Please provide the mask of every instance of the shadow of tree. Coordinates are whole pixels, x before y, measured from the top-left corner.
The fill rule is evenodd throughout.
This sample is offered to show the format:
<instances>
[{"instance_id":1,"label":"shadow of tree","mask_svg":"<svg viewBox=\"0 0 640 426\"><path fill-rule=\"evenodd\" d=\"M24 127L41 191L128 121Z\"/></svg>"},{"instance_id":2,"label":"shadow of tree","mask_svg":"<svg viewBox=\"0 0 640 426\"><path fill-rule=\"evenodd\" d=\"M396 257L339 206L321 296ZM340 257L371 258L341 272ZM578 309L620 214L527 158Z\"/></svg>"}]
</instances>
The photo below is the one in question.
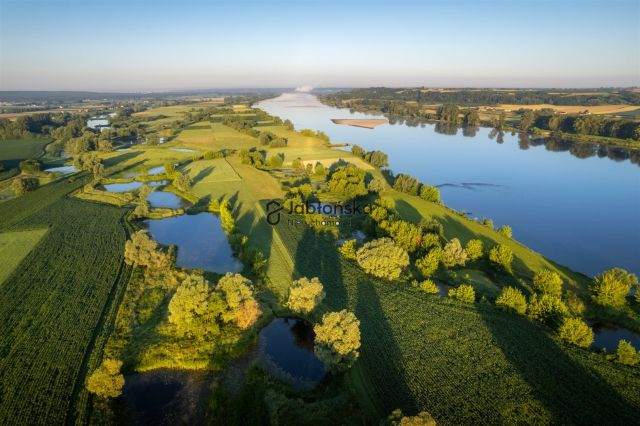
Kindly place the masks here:
<instances>
[{"instance_id":1,"label":"shadow of tree","mask_svg":"<svg viewBox=\"0 0 640 426\"><path fill-rule=\"evenodd\" d=\"M200 170L196 176L192 178L192 184L194 185L201 181L208 176L214 171L214 167L212 166L208 166L201 170Z\"/></svg>"}]
</instances>

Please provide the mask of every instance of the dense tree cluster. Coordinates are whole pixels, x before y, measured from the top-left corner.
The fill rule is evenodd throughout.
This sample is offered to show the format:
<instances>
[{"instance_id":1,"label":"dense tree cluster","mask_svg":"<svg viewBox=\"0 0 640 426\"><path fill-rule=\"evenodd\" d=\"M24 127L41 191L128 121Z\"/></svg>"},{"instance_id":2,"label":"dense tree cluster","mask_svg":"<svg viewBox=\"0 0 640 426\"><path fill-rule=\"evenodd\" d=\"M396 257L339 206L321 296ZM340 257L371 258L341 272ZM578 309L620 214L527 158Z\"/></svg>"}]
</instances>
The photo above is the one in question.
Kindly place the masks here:
<instances>
[{"instance_id":1,"label":"dense tree cluster","mask_svg":"<svg viewBox=\"0 0 640 426\"><path fill-rule=\"evenodd\" d=\"M578 318L567 317L564 320L558 331L559 337L566 342L581 347L587 348L593 343L594 335L592 330L585 322Z\"/></svg>"},{"instance_id":2,"label":"dense tree cluster","mask_svg":"<svg viewBox=\"0 0 640 426\"><path fill-rule=\"evenodd\" d=\"M116 398L121 395L125 380L120 371L122 365L122 361L111 359L104 359L101 365L87 378L86 387L88 391L102 398Z\"/></svg>"},{"instance_id":3,"label":"dense tree cluster","mask_svg":"<svg viewBox=\"0 0 640 426\"><path fill-rule=\"evenodd\" d=\"M360 323L353 313L343 310L338 312L331 312L324 315L320 323L314 326L315 338L315 352L329 370L334 371L343 371L350 367L359 357L359 351L361 344L360 327Z\"/></svg>"},{"instance_id":4,"label":"dense tree cluster","mask_svg":"<svg viewBox=\"0 0 640 426\"><path fill-rule=\"evenodd\" d=\"M23 177L16 177L11 184L11 188L14 192L16 196L20 196L26 194L24 193L30 192L36 190L39 186L39 181L37 178Z\"/></svg>"},{"instance_id":5,"label":"dense tree cluster","mask_svg":"<svg viewBox=\"0 0 640 426\"><path fill-rule=\"evenodd\" d=\"M328 189L331 193L344 197L346 199L352 199L364 195L368 193L365 182L365 173L362 169L350 164L338 167L329 175L329 179L327 183Z\"/></svg>"},{"instance_id":6,"label":"dense tree cluster","mask_svg":"<svg viewBox=\"0 0 640 426\"><path fill-rule=\"evenodd\" d=\"M638 278L634 275L620 268L613 268L594 278L590 288L593 295L592 298L594 302L603 306L618 308L626 304L626 297L633 286L638 284Z\"/></svg>"},{"instance_id":7,"label":"dense tree cluster","mask_svg":"<svg viewBox=\"0 0 640 426\"><path fill-rule=\"evenodd\" d=\"M417 195L426 200L431 202L440 203L441 201L440 193L438 189L432 186L421 184L415 177L405 174L398 174L395 178L393 188L398 191L412 195Z\"/></svg>"},{"instance_id":8,"label":"dense tree cluster","mask_svg":"<svg viewBox=\"0 0 640 426\"><path fill-rule=\"evenodd\" d=\"M519 289L512 287L504 287L496 300L496 305L501 306L514 311L522 315L526 313L527 307L527 302L525 297Z\"/></svg>"},{"instance_id":9,"label":"dense tree cluster","mask_svg":"<svg viewBox=\"0 0 640 426\"><path fill-rule=\"evenodd\" d=\"M316 276L310 280L304 277L293 282L289 289L289 293L287 301L287 307L295 312L304 314L308 314L311 312L321 303L325 296L324 288L322 284Z\"/></svg>"},{"instance_id":10,"label":"dense tree cluster","mask_svg":"<svg viewBox=\"0 0 640 426\"><path fill-rule=\"evenodd\" d=\"M409 256L406 250L396 245L392 239L388 238L381 238L364 244L357 252L356 256L358 264L368 273L372 275L390 280L399 278L404 269L409 263Z\"/></svg>"},{"instance_id":11,"label":"dense tree cluster","mask_svg":"<svg viewBox=\"0 0 640 426\"><path fill-rule=\"evenodd\" d=\"M351 150L353 154L361 158L374 166L379 168L388 166L388 158L387 154L382 151L377 150L371 151L366 151L361 147L357 145L353 145Z\"/></svg>"}]
</instances>

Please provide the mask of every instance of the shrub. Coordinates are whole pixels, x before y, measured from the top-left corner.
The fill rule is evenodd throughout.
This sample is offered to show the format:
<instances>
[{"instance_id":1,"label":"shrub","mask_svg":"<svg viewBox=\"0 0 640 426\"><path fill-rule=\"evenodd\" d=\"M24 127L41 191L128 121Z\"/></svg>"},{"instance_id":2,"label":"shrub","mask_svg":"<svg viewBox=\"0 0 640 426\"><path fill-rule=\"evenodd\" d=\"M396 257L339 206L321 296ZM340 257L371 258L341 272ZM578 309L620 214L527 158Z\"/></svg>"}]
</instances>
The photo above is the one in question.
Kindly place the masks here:
<instances>
[{"instance_id":1,"label":"shrub","mask_svg":"<svg viewBox=\"0 0 640 426\"><path fill-rule=\"evenodd\" d=\"M512 237L512 229L511 227L507 225L503 225L497 229L497 232L506 237L511 239Z\"/></svg>"},{"instance_id":2,"label":"shrub","mask_svg":"<svg viewBox=\"0 0 640 426\"><path fill-rule=\"evenodd\" d=\"M223 302L223 307L221 315L223 321L233 323L243 330L252 326L257 320L262 313L261 309L254 295L251 281L239 274L234 274L228 273L219 280L216 289Z\"/></svg>"},{"instance_id":3,"label":"shrub","mask_svg":"<svg viewBox=\"0 0 640 426\"><path fill-rule=\"evenodd\" d=\"M37 189L39 185L38 179L34 178L26 178L18 177L13 180L11 187L15 194L15 195L20 196L25 194L25 193L33 191Z\"/></svg>"},{"instance_id":4,"label":"shrub","mask_svg":"<svg viewBox=\"0 0 640 426\"><path fill-rule=\"evenodd\" d=\"M374 178L369 182L368 186L368 190L371 192L377 193L382 192L385 188L385 184L383 180L379 178Z\"/></svg>"},{"instance_id":5,"label":"shrub","mask_svg":"<svg viewBox=\"0 0 640 426\"><path fill-rule=\"evenodd\" d=\"M578 318L565 318L558 332L561 339L568 343L581 347L587 348L593 343L594 335L592 330L585 322Z\"/></svg>"},{"instance_id":6,"label":"shrub","mask_svg":"<svg viewBox=\"0 0 640 426\"><path fill-rule=\"evenodd\" d=\"M468 240L465 250L470 261L474 262L479 259L483 256L483 244L481 240L476 239Z\"/></svg>"},{"instance_id":7,"label":"shrub","mask_svg":"<svg viewBox=\"0 0 640 426\"><path fill-rule=\"evenodd\" d=\"M436 422L430 414L426 411L422 411L415 416L404 416L401 410L397 409L398 410L394 410L387 420L387 424L390 426L436 426Z\"/></svg>"},{"instance_id":8,"label":"shrub","mask_svg":"<svg viewBox=\"0 0 640 426\"><path fill-rule=\"evenodd\" d=\"M489 260L506 271L510 273L513 271L511 265L513 258L513 252L509 247L505 245L499 244L491 249L489 253Z\"/></svg>"},{"instance_id":9,"label":"shrub","mask_svg":"<svg viewBox=\"0 0 640 426\"><path fill-rule=\"evenodd\" d=\"M539 295L533 294L529 300L527 311L527 315L532 318L544 322L549 323L558 321L568 314L568 309L560 298L546 294Z\"/></svg>"},{"instance_id":10,"label":"shrub","mask_svg":"<svg viewBox=\"0 0 640 426\"><path fill-rule=\"evenodd\" d=\"M102 398L115 398L121 395L125 381L124 377L120 372L122 365L122 361L111 359L104 359L100 367L97 368L88 378L86 382L86 387L88 391Z\"/></svg>"},{"instance_id":11,"label":"shrub","mask_svg":"<svg viewBox=\"0 0 640 426\"><path fill-rule=\"evenodd\" d=\"M640 361L640 355L631 344L630 342L624 340L620 340L617 348L615 354L615 361L622 364L632 366L638 364Z\"/></svg>"},{"instance_id":12,"label":"shrub","mask_svg":"<svg viewBox=\"0 0 640 426\"><path fill-rule=\"evenodd\" d=\"M356 245L357 243L355 239L348 239L350 240L345 240L343 244L339 247L338 251L345 259L352 260L356 260Z\"/></svg>"},{"instance_id":13,"label":"shrub","mask_svg":"<svg viewBox=\"0 0 640 426\"><path fill-rule=\"evenodd\" d=\"M359 349L361 345L360 323L353 313L343 310L338 312L331 312L324 315L320 323L314 326L315 338L315 352L319 358L323 361L328 369L334 371L341 371L346 369L352 365L359 356Z\"/></svg>"},{"instance_id":14,"label":"shrub","mask_svg":"<svg viewBox=\"0 0 640 426\"><path fill-rule=\"evenodd\" d=\"M467 260L467 255L460 242L457 238L453 238L451 241L444 246L442 263L447 267L464 266Z\"/></svg>"},{"instance_id":15,"label":"shrub","mask_svg":"<svg viewBox=\"0 0 640 426\"><path fill-rule=\"evenodd\" d=\"M435 282L429 279L425 280L419 284L419 288L424 292L430 294L436 294L440 291L439 290Z\"/></svg>"},{"instance_id":16,"label":"shrub","mask_svg":"<svg viewBox=\"0 0 640 426\"><path fill-rule=\"evenodd\" d=\"M535 289L539 292L543 294L547 294L556 297L560 297L562 294L562 288L563 282L560 276L557 272L545 269L536 273L533 279L533 285Z\"/></svg>"},{"instance_id":17,"label":"shrub","mask_svg":"<svg viewBox=\"0 0 640 426\"><path fill-rule=\"evenodd\" d=\"M435 247L426 255L416 261L416 266L423 276L428 277L433 276L438 271L439 267L444 255L444 251L439 247Z\"/></svg>"},{"instance_id":18,"label":"shrub","mask_svg":"<svg viewBox=\"0 0 640 426\"><path fill-rule=\"evenodd\" d=\"M356 253L357 262L366 272L372 275L390 280L399 278L403 270L409 263L409 257L407 252L400 247L396 246L392 240L388 238L382 238L364 244Z\"/></svg>"},{"instance_id":19,"label":"shrub","mask_svg":"<svg viewBox=\"0 0 640 426\"><path fill-rule=\"evenodd\" d=\"M439 203L441 202L441 198L439 190L435 187L428 185L423 185L420 190L420 197L425 200L430 202Z\"/></svg>"},{"instance_id":20,"label":"shrub","mask_svg":"<svg viewBox=\"0 0 640 426\"><path fill-rule=\"evenodd\" d=\"M349 165L339 167L332 173L327 185L330 192L349 198L354 198L358 196L366 195L368 191L365 184L365 174L364 170L360 169L353 165L349 164Z\"/></svg>"},{"instance_id":21,"label":"shrub","mask_svg":"<svg viewBox=\"0 0 640 426\"><path fill-rule=\"evenodd\" d=\"M582 316L586 309L584 302L573 292L570 291L565 294L565 303L571 314L575 316Z\"/></svg>"},{"instance_id":22,"label":"shrub","mask_svg":"<svg viewBox=\"0 0 640 426\"><path fill-rule=\"evenodd\" d=\"M505 307L513 310L518 313L522 315L526 313L527 307L527 303L525 297L519 289L512 287L507 287L502 290L500 294L496 300L496 305Z\"/></svg>"},{"instance_id":23,"label":"shrub","mask_svg":"<svg viewBox=\"0 0 640 426\"><path fill-rule=\"evenodd\" d=\"M412 195L417 195L421 184L417 179L409 175L403 174L398 174L394 182L393 188L398 191Z\"/></svg>"},{"instance_id":24,"label":"shrub","mask_svg":"<svg viewBox=\"0 0 640 426\"><path fill-rule=\"evenodd\" d=\"M592 299L597 303L601 305L617 308L623 306L626 302L626 297L632 286L637 284L638 280L636 276L620 268L613 268L594 278L590 289L593 294Z\"/></svg>"},{"instance_id":25,"label":"shrub","mask_svg":"<svg viewBox=\"0 0 640 426\"><path fill-rule=\"evenodd\" d=\"M466 303L475 303L475 293L473 285L462 284L456 288L450 289L448 293L448 296L456 299Z\"/></svg>"},{"instance_id":26,"label":"shrub","mask_svg":"<svg viewBox=\"0 0 640 426\"><path fill-rule=\"evenodd\" d=\"M292 310L300 313L307 314L314 310L322 301L325 297L325 293L322 284L316 276L310 280L304 277L293 282L289 290L289 294L287 302L287 306Z\"/></svg>"}]
</instances>

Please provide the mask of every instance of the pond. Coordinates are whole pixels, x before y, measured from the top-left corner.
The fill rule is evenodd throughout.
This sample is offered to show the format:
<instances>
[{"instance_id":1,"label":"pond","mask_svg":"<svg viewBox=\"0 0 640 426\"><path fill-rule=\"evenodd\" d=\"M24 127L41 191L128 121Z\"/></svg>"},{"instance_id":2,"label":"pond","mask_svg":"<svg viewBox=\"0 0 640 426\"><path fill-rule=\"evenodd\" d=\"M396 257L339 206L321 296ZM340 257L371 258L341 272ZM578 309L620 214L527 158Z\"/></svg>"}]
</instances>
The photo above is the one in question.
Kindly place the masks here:
<instances>
[{"instance_id":1,"label":"pond","mask_svg":"<svg viewBox=\"0 0 640 426\"><path fill-rule=\"evenodd\" d=\"M292 318L277 318L261 330L259 337L259 348L260 356L271 374L290 383L297 389L310 389L319 383L325 376L325 370L323 362L314 355L314 340L315 336L312 325L304 320Z\"/></svg>"},{"instance_id":2,"label":"pond","mask_svg":"<svg viewBox=\"0 0 640 426\"><path fill-rule=\"evenodd\" d=\"M614 353L620 340L625 340L633 345L636 350L640 350L640 334L634 332L628 329L609 324L600 323L591 324L594 332L594 340L592 347L599 350L604 349L609 353Z\"/></svg>"},{"instance_id":3,"label":"pond","mask_svg":"<svg viewBox=\"0 0 640 426\"><path fill-rule=\"evenodd\" d=\"M153 239L164 245L175 245L177 249L177 255L176 264L181 267L199 269L218 273L239 272L243 269L243 265L234 255L226 234L222 231L220 218L212 213L204 212L194 215L183 215L160 219L153 219L145 220L144 223Z\"/></svg>"},{"instance_id":4,"label":"pond","mask_svg":"<svg viewBox=\"0 0 640 426\"><path fill-rule=\"evenodd\" d=\"M148 170L148 174L150 175L154 175L161 174L165 173L165 167L163 166L156 166L158 167L154 167Z\"/></svg>"},{"instance_id":5,"label":"pond","mask_svg":"<svg viewBox=\"0 0 640 426\"><path fill-rule=\"evenodd\" d=\"M124 413L127 424L149 425L204 424L208 408L207 404L210 386L210 377L207 373L162 369L150 372L135 374L126 377L121 398L125 408Z\"/></svg>"},{"instance_id":6,"label":"pond","mask_svg":"<svg viewBox=\"0 0 640 426\"><path fill-rule=\"evenodd\" d=\"M67 174L75 172L76 170L75 166L71 165L70 166L66 166L54 167L46 169L43 170L46 172L57 172L65 174Z\"/></svg>"},{"instance_id":7,"label":"pond","mask_svg":"<svg viewBox=\"0 0 640 426\"><path fill-rule=\"evenodd\" d=\"M104 184L103 186L106 191L111 192L116 192L120 193L123 192L127 192L135 190L141 187L144 184L141 182L134 181L132 182L120 183Z\"/></svg>"},{"instance_id":8,"label":"pond","mask_svg":"<svg viewBox=\"0 0 640 426\"><path fill-rule=\"evenodd\" d=\"M164 208L175 209L186 208L191 204L179 196L173 193L165 191L160 191L156 190L151 193L146 199L153 208Z\"/></svg>"},{"instance_id":9,"label":"pond","mask_svg":"<svg viewBox=\"0 0 640 426\"><path fill-rule=\"evenodd\" d=\"M185 148L170 148L170 150L178 152L187 153L194 153L198 152L197 150Z\"/></svg>"},{"instance_id":10,"label":"pond","mask_svg":"<svg viewBox=\"0 0 640 426\"><path fill-rule=\"evenodd\" d=\"M108 129L109 127L109 120L103 117L91 117L87 122L87 127L94 130L99 129Z\"/></svg>"},{"instance_id":11,"label":"pond","mask_svg":"<svg viewBox=\"0 0 640 426\"><path fill-rule=\"evenodd\" d=\"M440 187L444 203L456 210L470 212L471 217L494 219L496 226L507 224L513 228L514 238L555 261L587 274L594 275L616 265L640 275L640 260L636 249L640 240L640 227L637 220L640 203L640 154L619 148L549 139L534 139L516 134L502 134L487 128L462 129L444 125L396 122L371 129L335 124L330 119L343 118L381 118L377 115L358 113L323 105L312 94L287 93L255 105L269 113L292 121L297 129L307 128L326 132L334 143L355 143L369 150L382 150L389 155L390 168L397 173L408 173L426 183Z\"/></svg>"}]
</instances>

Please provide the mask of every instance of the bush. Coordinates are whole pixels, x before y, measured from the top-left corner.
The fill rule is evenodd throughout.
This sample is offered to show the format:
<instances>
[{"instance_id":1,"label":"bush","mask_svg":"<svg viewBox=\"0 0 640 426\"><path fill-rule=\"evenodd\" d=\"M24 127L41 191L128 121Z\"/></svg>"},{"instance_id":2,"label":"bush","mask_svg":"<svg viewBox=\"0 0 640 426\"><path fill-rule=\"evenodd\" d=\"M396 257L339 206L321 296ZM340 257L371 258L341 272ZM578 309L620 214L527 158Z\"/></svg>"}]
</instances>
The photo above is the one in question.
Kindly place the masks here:
<instances>
[{"instance_id":1,"label":"bush","mask_svg":"<svg viewBox=\"0 0 640 426\"><path fill-rule=\"evenodd\" d=\"M399 174L396 178L394 182L393 188L398 191L412 195L418 195L419 189L421 184L417 179L409 175L403 174Z\"/></svg>"},{"instance_id":2,"label":"bush","mask_svg":"<svg viewBox=\"0 0 640 426\"><path fill-rule=\"evenodd\" d=\"M558 332L561 339L566 342L580 347L587 348L593 343L594 335L592 330L585 322L578 318L565 318Z\"/></svg>"},{"instance_id":3,"label":"bush","mask_svg":"<svg viewBox=\"0 0 640 426\"><path fill-rule=\"evenodd\" d=\"M536 273L533 279L533 286L535 290L543 294L547 294L556 297L560 297L562 294L562 290L563 282L560 276L557 272L545 269Z\"/></svg>"},{"instance_id":4,"label":"bush","mask_svg":"<svg viewBox=\"0 0 640 426\"><path fill-rule=\"evenodd\" d=\"M364 195L368 193L365 183L365 172L353 165L349 164L349 165L339 167L332 173L328 183L328 188L330 192L342 196L349 199Z\"/></svg>"},{"instance_id":5,"label":"bush","mask_svg":"<svg viewBox=\"0 0 640 426\"><path fill-rule=\"evenodd\" d=\"M401 410L398 409L393 411L391 415L388 418L386 423L390 426L436 426L436 422L430 414L426 411L422 411L415 416L404 416Z\"/></svg>"},{"instance_id":6,"label":"bush","mask_svg":"<svg viewBox=\"0 0 640 426\"><path fill-rule=\"evenodd\" d=\"M473 285L462 284L456 288L450 289L448 293L448 296L456 299L466 303L475 303L475 293Z\"/></svg>"},{"instance_id":7,"label":"bush","mask_svg":"<svg viewBox=\"0 0 640 426\"><path fill-rule=\"evenodd\" d=\"M568 309L560 298L546 294L539 295L534 294L530 297L528 305L527 314L531 318L548 323L557 322L567 315L568 315Z\"/></svg>"},{"instance_id":8,"label":"bush","mask_svg":"<svg viewBox=\"0 0 640 426\"><path fill-rule=\"evenodd\" d=\"M582 316L586 309L584 302L573 292L570 291L565 294L565 303L571 314L575 316Z\"/></svg>"},{"instance_id":9,"label":"bush","mask_svg":"<svg viewBox=\"0 0 640 426\"><path fill-rule=\"evenodd\" d=\"M419 288L424 292L430 294L436 294L440 291L439 290L435 282L429 279L425 280L419 284Z\"/></svg>"},{"instance_id":10,"label":"bush","mask_svg":"<svg viewBox=\"0 0 640 426\"><path fill-rule=\"evenodd\" d=\"M400 247L396 246L392 240L388 238L382 238L364 244L356 253L357 262L366 272L372 275L390 280L399 278L403 270L409 263L409 257L407 252Z\"/></svg>"},{"instance_id":11,"label":"bush","mask_svg":"<svg viewBox=\"0 0 640 426\"><path fill-rule=\"evenodd\" d=\"M638 364L640 361L640 355L631 344L630 342L624 340L620 340L617 348L615 354L615 361L622 364L632 366Z\"/></svg>"},{"instance_id":12,"label":"bush","mask_svg":"<svg viewBox=\"0 0 640 426\"><path fill-rule=\"evenodd\" d=\"M451 241L444 246L442 263L447 267L462 266L466 264L467 259L467 255L460 242L457 238L453 238Z\"/></svg>"},{"instance_id":13,"label":"bush","mask_svg":"<svg viewBox=\"0 0 640 426\"><path fill-rule=\"evenodd\" d=\"M438 270L441 263L444 255L444 251L439 247L435 247L426 255L416 261L416 266L423 276L428 277L435 275Z\"/></svg>"},{"instance_id":14,"label":"bush","mask_svg":"<svg viewBox=\"0 0 640 426\"><path fill-rule=\"evenodd\" d=\"M507 287L502 290L500 294L496 300L496 305L505 307L513 310L518 313L522 315L526 313L527 307L527 303L525 297L519 289L512 287Z\"/></svg>"},{"instance_id":15,"label":"bush","mask_svg":"<svg viewBox=\"0 0 640 426\"><path fill-rule=\"evenodd\" d=\"M105 359L102 363L88 378L86 383L86 387L88 391L102 398L115 398L121 395L125 381L124 377L120 372L122 365L122 361L111 359Z\"/></svg>"},{"instance_id":16,"label":"bush","mask_svg":"<svg viewBox=\"0 0 640 426\"><path fill-rule=\"evenodd\" d=\"M320 323L314 326L315 338L315 352L329 370L334 371L343 371L352 365L359 356L359 349L361 345L360 324L354 314L345 310L338 312L331 312L324 315Z\"/></svg>"},{"instance_id":17,"label":"bush","mask_svg":"<svg viewBox=\"0 0 640 426\"><path fill-rule=\"evenodd\" d=\"M377 193L381 192L385 189L385 185L383 180L379 178L374 178L369 182L368 187L367 189L371 192Z\"/></svg>"},{"instance_id":18,"label":"bush","mask_svg":"<svg viewBox=\"0 0 640 426\"><path fill-rule=\"evenodd\" d=\"M468 259L473 262L479 259L483 256L483 244L481 240L476 239L468 240L465 250L467 254Z\"/></svg>"},{"instance_id":19,"label":"bush","mask_svg":"<svg viewBox=\"0 0 640 426\"><path fill-rule=\"evenodd\" d=\"M39 183L38 179L34 178L26 178L18 177L13 180L11 187L13 191L14 191L15 195L19 196L23 195L28 192L34 191L39 187Z\"/></svg>"},{"instance_id":20,"label":"bush","mask_svg":"<svg viewBox=\"0 0 640 426\"><path fill-rule=\"evenodd\" d=\"M427 185L423 185L420 190L420 197L424 200L440 204L441 198L439 190L435 187Z\"/></svg>"},{"instance_id":21,"label":"bush","mask_svg":"<svg viewBox=\"0 0 640 426\"><path fill-rule=\"evenodd\" d=\"M325 296L325 293L322 284L316 276L310 280L304 277L293 282L289 290L289 294L287 302L287 307L292 310L303 314L307 314L311 312L321 303Z\"/></svg>"},{"instance_id":22,"label":"bush","mask_svg":"<svg viewBox=\"0 0 640 426\"><path fill-rule=\"evenodd\" d=\"M513 271L511 265L513 258L513 252L509 247L505 245L499 244L491 249L489 253L489 260L501 268L510 273Z\"/></svg>"},{"instance_id":23,"label":"bush","mask_svg":"<svg viewBox=\"0 0 640 426\"><path fill-rule=\"evenodd\" d=\"M590 289L593 294L592 299L597 303L601 305L617 308L625 305L626 301L626 297L632 286L637 284L638 280L636 276L620 268L613 268L594 278Z\"/></svg>"},{"instance_id":24,"label":"bush","mask_svg":"<svg viewBox=\"0 0 640 426\"><path fill-rule=\"evenodd\" d=\"M512 229L511 227L507 225L503 225L497 229L497 232L506 237L511 239L512 237Z\"/></svg>"},{"instance_id":25,"label":"bush","mask_svg":"<svg viewBox=\"0 0 640 426\"><path fill-rule=\"evenodd\" d=\"M356 260L356 245L357 243L355 239L348 239L350 240L345 240L343 244L338 248L339 253L346 259L351 260Z\"/></svg>"}]
</instances>

